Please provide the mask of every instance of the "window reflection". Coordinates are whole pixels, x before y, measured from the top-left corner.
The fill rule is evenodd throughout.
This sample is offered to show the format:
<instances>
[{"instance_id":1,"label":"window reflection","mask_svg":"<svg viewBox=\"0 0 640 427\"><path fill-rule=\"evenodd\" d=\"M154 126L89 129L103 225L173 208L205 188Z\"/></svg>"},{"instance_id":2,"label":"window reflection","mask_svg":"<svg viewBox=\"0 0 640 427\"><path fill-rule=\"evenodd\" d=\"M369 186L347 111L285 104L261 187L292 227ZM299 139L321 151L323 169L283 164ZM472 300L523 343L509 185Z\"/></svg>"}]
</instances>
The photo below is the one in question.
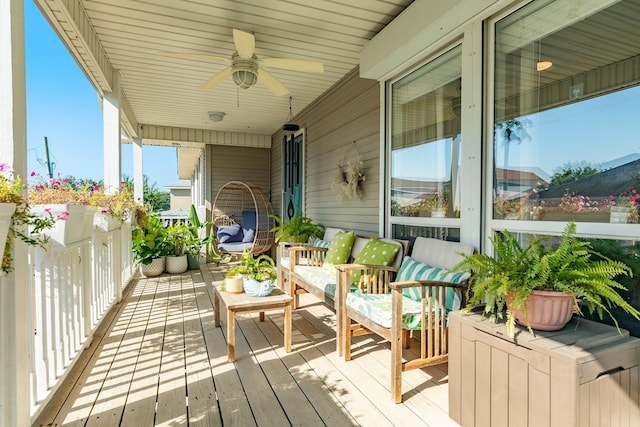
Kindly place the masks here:
<instances>
[{"instance_id":1,"label":"window reflection","mask_svg":"<svg viewBox=\"0 0 640 427\"><path fill-rule=\"evenodd\" d=\"M459 217L460 199L458 184L461 135L461 66L460 47L457 47L405 77L392 85L391 156L391 215L398 217Z\"/></svg>"},{"instance_id":2,"label":"window reflection","mask_svg":"<svg viewBox=\"0 0 640 427\"><path fill-rule=\"evenodd\" d=\"M640 17L640 0L591 2L562 0L553 2L535 2L500 21L496 25L494 129L494 218L619 223L637 223L640 198L640 128L634 125L640 106L640 53L640 33L636 30Z\"/></svg>"}]
</instances>

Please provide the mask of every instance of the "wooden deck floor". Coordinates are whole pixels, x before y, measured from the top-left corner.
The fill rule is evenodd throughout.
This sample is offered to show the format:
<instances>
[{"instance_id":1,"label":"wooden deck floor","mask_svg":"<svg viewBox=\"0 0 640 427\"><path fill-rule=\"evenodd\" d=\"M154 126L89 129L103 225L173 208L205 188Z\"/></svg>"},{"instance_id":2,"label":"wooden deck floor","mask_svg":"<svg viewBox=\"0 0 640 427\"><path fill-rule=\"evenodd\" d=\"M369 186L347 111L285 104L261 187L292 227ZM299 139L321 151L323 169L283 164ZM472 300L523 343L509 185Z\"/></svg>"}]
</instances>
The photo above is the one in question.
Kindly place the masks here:
<instances>
[{"instance_id":1,"label":"wooden deck floor","mask_svg":"<svg viewBox=\"0 0 640 427\"><path fill-rule=\"evenodd\" d=\"M214 327L212 283L223 279L221 270L212 265L180 275L165 275L155 278L141 278L131 284L120 305L110 313L80 362L83 368L74 369L53 400L43 411L34 425L41 426L222 426L311 426L316 425L339 426L361 425L366 426L458 426L447 417L447 365L408 372L403 375L404 402L397 405L391 402L389 392L389 370L390 350L387 342L369 337L360 337L353 349L353 360L347 363L335 353L335 315L311 296L301 297L302 307L293 313L293 353L285 353L283 347L283 314L281 310L267 313L265 322L259 322L257 314L238 315L236 334L236 361L228 364L226 354L226 316L222 316L223 328Z\"/></svg>"}]
</instances>

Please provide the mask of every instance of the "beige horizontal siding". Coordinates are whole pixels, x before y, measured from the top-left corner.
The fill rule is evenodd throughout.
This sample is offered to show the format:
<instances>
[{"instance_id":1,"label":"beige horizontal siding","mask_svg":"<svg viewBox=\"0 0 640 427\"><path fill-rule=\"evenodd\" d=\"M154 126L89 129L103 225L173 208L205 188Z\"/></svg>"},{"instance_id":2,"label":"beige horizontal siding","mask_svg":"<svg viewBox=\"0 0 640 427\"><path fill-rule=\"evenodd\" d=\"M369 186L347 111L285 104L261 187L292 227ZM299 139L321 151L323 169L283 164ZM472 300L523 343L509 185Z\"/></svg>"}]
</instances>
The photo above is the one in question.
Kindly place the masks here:
<instances>
[{"instance_id":1,"label":"beige horizontal siding","mask_svg":"<svg viewBox=\"0 0 640 427\"><path fill-rule=\"evenodd\" d=\"M220 188L226 183L230 181L239 181L248 182L258 186L268 195L270 187L270 174L269 176L270 163L269 159L270 153L269 149L211 145L207 145L209 163L208 167L211 172L210 178L211 200L215 200L216 195Z\"/></svg>"},{"instance_id":2,"label":"beige horizontal siding","mask_svg":"<svg viewBox=\"0 0 640 427\"><path fill-rule=\"evenodd\" d=\"M377 234L379 229L380 141L379 128L379 85L377 81L359 78L357 67L316 101L292 120L306 131L305 184L305 214L324 225L349 229L368 234ZM363 184L363 199L338 201L336 192L330 188L338 172L338 165L357 160L359 150L362 157L366 179ZM281 194L281 149L282 132L278 132L272 136L272 188L274 197Z\"/></svg>"}]
</instances>

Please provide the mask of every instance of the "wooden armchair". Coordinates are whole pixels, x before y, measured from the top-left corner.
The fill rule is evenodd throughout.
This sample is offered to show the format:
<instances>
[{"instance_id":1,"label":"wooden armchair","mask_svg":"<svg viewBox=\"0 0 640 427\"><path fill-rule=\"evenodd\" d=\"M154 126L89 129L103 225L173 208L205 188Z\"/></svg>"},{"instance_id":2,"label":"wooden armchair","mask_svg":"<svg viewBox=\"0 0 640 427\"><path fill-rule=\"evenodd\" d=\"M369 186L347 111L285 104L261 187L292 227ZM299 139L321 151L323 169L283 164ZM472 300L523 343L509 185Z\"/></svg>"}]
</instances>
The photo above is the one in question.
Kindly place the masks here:
<instances>
[{"instance_id":1,"label":"wooden armchair","mask_svg":"<svg viewBox=\"0 0 640 427\"><path fill-rule=\"evenodd\" d=\"M351 343L354 336L374 333L391 342L390 387L392 400L396 403L402 402L402 372L448 362L448 312L462 307L469 272L452 273L449 269L463 259L460 253L469 254L475 250L472 246L433 239L418 238L415 242L411 258L407 257L398 271L397 282L387 282L391 269L382 269L378 266L368 266L368 273L379 286L361 287L371 279L360 280L360 294L352 289L350 273L347 269L340 269L337 294L339 337L345 361L351 360ZM402 349L409 347L411 333L420 340L420 357L404 362ZM413 280L404 280L408 275Z\"/></svg>"}]
</instances>

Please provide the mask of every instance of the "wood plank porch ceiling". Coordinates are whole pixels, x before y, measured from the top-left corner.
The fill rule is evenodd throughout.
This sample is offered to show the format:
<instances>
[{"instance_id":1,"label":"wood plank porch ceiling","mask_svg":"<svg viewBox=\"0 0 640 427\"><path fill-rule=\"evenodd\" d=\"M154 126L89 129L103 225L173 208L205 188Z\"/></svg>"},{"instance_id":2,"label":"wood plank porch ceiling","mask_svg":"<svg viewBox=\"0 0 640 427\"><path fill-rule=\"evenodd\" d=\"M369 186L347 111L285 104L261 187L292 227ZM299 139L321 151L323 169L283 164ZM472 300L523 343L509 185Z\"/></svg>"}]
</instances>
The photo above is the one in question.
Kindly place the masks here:
<instances>
[{"instance_id":1,"label":"wood plank porch ceiling","mask_svg":"<svg viewBox=\"0 0 640 427\"><path fill-rule=\"evenodd\" d=\"M316 74L269 69L289 90L292 97L294 114L306 107L359 63L359 52L364 45L407 7L414 0L293 0L243 1L213 0L184 1L166 0L35 0L38 5L57 31L89 78L100 92L111 91L113 69L118 70L121 77L121 89L125 102L123 112L131 130L135 132L138 124L182 128L271 135L286 121L289 110L288 96L277 97L259 83L246 90L237 88L230 78L212 90L201 90L198 86L229 64L219 61L169 58L158 55L160 51L203 53L229 58L234 51L232 30L236 28L255 34L257 56L316 60L324 63L325 73ZM226 112L223 122L214 123L208 119L208 111Z\"/></svg>"},{"instance_id":2,"label":"wood plank porch ceiling","mask_svg":"<svg viewBox=\"0 0 640 427\"><path fill-rule=\"evenodd\" d=\"M217 425L239 426L264 425L396 426L404 425L457 426L447 416L448 392L446 366L412 371L403 374L405 401L398 405L391 402L389 391L389 344L369 337L360 337L354 348L354 359L347 363L335 353L335 315L311 296L303 296L302 305L293 315L293 353L283 351L283 315L281 311L268 312L265 323L259 323L257 315L239 315L236 336L236 361L228 364L226 354L226 328L214 327L212 282L222 280L223 272L210 265L190 273L138 280L130 285L122 303L95 335L94 342L53 401L43 412L34 425L80 426Z\"/></svg>"}]
</instances>

